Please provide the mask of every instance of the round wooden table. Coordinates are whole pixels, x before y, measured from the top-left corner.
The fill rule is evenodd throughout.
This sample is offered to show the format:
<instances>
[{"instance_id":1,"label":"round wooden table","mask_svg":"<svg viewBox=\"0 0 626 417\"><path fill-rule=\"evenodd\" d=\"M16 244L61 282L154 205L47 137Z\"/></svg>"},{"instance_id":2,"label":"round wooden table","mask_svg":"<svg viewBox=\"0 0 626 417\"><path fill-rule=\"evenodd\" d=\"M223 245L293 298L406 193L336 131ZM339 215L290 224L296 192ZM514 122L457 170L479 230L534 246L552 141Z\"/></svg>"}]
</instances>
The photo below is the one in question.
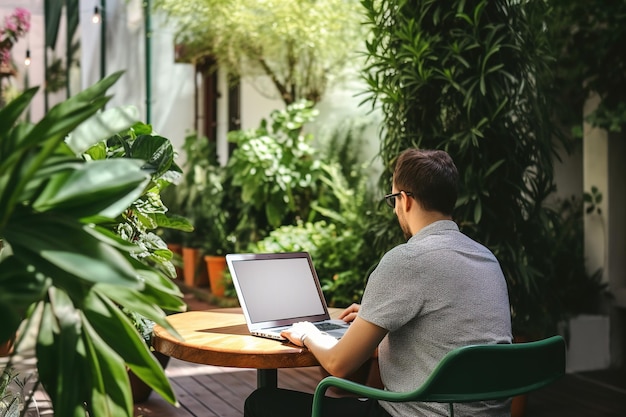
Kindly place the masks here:
<instances>
[{"instance_id":1,"label":"round wooden table","mask_svg":"<svg viewBox=\"0 0 626 417\"><path fill-rule=\"evenodd\" d=\"M163 327L155 325L152 344L155 350L166 355L190 362L219 366L257 369L257 386L277 386L277 368L318 366L319 364L315 358L307 349L296 346L288 342L283 342L250 335L241 308L227 308L204 311L194 311L170 315L167 320L182 338L182 340L166 331ZM343 309L330 309L331 316L336 318Z\"/></svg>"}]
</instances>

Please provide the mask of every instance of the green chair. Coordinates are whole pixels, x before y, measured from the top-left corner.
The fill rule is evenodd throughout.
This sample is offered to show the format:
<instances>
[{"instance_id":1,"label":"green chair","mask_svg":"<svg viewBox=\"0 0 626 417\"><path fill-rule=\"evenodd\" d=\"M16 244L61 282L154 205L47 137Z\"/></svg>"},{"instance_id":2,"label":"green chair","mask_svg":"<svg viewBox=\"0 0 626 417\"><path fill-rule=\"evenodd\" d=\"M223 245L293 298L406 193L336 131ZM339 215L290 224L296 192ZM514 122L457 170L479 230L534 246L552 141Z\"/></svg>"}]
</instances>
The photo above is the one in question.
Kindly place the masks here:
<instances>
[{"instance_id":1,"label":"green chair","mask_svg":"<svg viewBox=\"0 0 626 417\"><path fill-rule=\"evenodd\" d=\"M321 380L315 391L312 410L312 417L321 417L323 399L328 388L334 386L355 394L360 397L365 397L392 402L436 402L449 404L450 416L454 416L454 403L459 403L503 399L530 392L546 386L564 375L566 359L564 339L560 336L554 336L543 340L526 343L504 344L474 345L457 348L447 353L424 383L412 392L392 392L369 387L354 382L331 376Z\"/></svg>"}]
</instances>

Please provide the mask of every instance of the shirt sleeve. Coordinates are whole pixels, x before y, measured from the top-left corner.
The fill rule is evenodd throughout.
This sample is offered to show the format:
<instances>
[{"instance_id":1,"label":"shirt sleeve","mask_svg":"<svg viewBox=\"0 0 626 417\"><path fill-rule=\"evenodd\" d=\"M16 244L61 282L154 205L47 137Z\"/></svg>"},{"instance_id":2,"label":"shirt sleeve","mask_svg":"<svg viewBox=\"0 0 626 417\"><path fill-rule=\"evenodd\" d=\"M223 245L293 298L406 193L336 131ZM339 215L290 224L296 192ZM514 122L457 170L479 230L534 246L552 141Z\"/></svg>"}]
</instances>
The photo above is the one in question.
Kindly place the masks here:
<instances>
[{"instance_id":1,"label":"shirt sleeve","mask_svg":"<svg viewBox=\"0 0 626 417\"><path fill-rule=\"evenodd\" d=\"M407 253L408 249L407 245L400 245L384 255L376 269L370 274L363 296L359 316L364 319L391 332L399 328L417 316L423 304L423 294L420 276L421 272L418 265L412 257Z\"/></svg>"}]
</instances>

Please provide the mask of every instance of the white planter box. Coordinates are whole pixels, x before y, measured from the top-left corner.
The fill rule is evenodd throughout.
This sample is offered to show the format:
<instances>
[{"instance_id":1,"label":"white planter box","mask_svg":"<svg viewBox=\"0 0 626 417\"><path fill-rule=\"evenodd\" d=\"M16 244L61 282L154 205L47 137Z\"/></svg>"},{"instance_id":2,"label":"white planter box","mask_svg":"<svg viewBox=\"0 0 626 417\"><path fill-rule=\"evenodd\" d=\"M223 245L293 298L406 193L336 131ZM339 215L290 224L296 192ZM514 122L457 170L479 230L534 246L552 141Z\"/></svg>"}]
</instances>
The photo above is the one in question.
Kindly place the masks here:
<instances>
[{"instance_id":1,"label":"white planter box","mask_svg":"<svg viewBox=\"0 0 626 417\"><path fill-rule=\"evenodd\" d=\"M573 372L607 369L610 364L609 335L609 317L602 315L580 315L570 320L569 325L569 341L568 346L566 372Z\"/></svg>"}]
</instances>

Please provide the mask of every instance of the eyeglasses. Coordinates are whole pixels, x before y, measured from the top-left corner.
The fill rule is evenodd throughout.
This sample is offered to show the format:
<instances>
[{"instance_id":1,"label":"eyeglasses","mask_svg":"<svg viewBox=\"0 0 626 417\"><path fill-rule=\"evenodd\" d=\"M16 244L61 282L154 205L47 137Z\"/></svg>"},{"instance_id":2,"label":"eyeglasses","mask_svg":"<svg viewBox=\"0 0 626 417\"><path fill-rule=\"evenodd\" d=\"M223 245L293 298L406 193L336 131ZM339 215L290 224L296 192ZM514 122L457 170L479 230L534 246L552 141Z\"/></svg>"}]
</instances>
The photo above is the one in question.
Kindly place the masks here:
<instances>
[{"instance_id":1,"label":"eyeglasses","mask_svg":"<svg viewBox=\"0 0 626 417\"><path fill-rule=\"evenodd\" d=\"M389 207L394 208L395 208L396 202L396 197L400 196L402 192L403 192L408 196L413 196L413 193L401 191L399 192L385 195L384 197L386 202Z\"/></svg>"}]
</instances>

